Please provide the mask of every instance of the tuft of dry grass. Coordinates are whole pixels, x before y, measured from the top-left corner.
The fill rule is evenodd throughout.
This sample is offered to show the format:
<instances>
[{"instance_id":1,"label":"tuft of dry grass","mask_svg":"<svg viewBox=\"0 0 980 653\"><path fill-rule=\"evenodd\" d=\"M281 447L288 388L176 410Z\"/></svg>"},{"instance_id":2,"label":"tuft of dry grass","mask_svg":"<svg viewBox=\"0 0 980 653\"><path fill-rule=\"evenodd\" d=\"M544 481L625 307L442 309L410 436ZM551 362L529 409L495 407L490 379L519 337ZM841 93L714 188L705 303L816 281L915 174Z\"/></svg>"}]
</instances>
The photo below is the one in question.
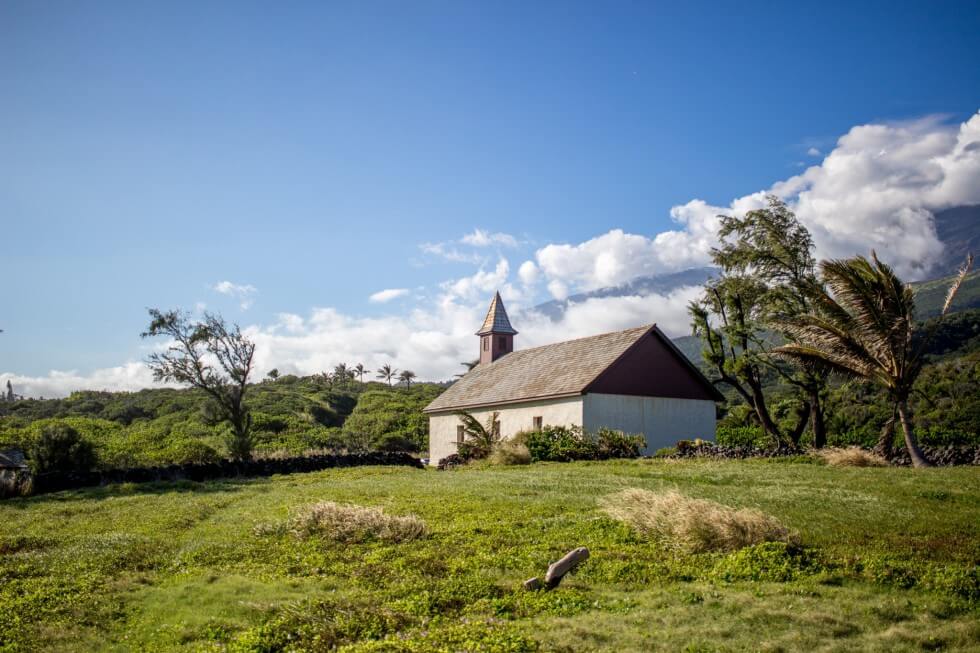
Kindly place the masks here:
<instances>
[{"instance_id":1,"label":"tuft of dry grass","mask_svg":"<svg viewBox=\"0 0 980 653\"><path fill-rule=\"evenodd\" d=\"M427 526L422 519L412 514L400 516L387 514L381 507L369 507L324 501L306 507L285 523L278 526L261 526L256 529L257 534L289 533L301 539L319 537L339 542L352 543L374 540L393 542L406 542L424 537L427 533Z\"/></svg>"},{"instance_id":2,"label":"tuft of dry grass","mask_svg":"<svg viewBox=\"0 0 980 653\"><path fill-rule=\"evenodd\" d=\"M828 465L842 467L848 466L855 467L884 467L889 465L888 461L881 456L856 446L842 448L829 448L816 451L814 455L825 461Z\"/></svg>"},{"instance_id":3,"label":"tuft of dry grass","mask_svg":"<svg viewBox=\"0 0 980 653\"><path fill-rule=\"evenodd\" d=\"M691 498L674 491L659 493L637 488L631 488L602 498L600 505L606 514L629 525L644 537L658 542L668 548L691 553L714 551L733 551L747 546L769 541L795 542L797 537L773 517L755 509L734 509L709 500Z\"/></svg>"},{"instance_id":4,"label":"tuft of dry grass","mask_svg":"<svg viewBox=\"0 0 980 653\"><path fill-rule=\"evenodd\" d=\"M497 443L494 447L491 453L490 460L491 464L498 465L525 465L532 463L530 451L527 446L522 442L509 439Z\"/></svg>"}]
</instances>

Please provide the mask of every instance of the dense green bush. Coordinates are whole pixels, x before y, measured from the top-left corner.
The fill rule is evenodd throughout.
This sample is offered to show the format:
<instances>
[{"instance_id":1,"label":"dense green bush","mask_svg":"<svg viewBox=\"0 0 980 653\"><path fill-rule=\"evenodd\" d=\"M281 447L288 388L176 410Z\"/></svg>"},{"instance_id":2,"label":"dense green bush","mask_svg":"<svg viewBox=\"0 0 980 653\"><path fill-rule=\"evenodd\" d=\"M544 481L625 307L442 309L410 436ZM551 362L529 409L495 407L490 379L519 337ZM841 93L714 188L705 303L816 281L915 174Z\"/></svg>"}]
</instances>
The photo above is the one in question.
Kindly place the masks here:
<instances>
[{"instance_id":1,"label":"dense green bush","mask_svg":"<svg viewBox=\"0 0 980 653\"><path fill-rule=\"evenodd\" d=\"M75 429L66 424L51 424L44 427L37 438L32 441L27 451L28 462L34 474L82 472L90 471L97 465L97 458L92 443L83 439Z\"/></svg>"},{"instance_id":2,"label":"dense green bush","mask_svg":"<svg viewBox=\"0 0 980 653\"><path fill-rule=\"evenodd\" d=\"M601 428L595 433L586 432L579 425L571 426L545 426L541 429L521 432L514 436L514 441L525 445L530 453L532 461L564 461L638 457L645 446L645 441L642 436L627 434L607 428Z\"/></svg>"},{"instance_id":3,"label":"dense green bush","mask_svg":"<svg viewBox=\"0 0 980 653\"><path fill-rule=\"evenodd\" d=\"M771 443L771 439L763 431L760 427L752 426L719 426L716 430L716 443L723 446L738 447L764 447Z\"/></svg>"}]
</instances>

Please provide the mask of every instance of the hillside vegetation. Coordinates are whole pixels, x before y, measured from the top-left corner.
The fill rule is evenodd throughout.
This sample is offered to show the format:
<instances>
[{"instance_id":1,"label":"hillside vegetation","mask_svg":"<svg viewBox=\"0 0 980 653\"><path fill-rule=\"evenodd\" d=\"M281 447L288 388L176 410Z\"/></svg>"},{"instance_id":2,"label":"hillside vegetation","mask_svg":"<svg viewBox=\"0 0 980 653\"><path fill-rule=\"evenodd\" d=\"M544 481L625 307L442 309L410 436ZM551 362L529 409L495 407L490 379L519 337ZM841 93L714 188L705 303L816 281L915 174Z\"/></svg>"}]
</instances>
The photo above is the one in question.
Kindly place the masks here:
<instances>
[{"instance_id":1,"label":"hillside vegetation","mask_svg":"<svg viewBox=\"0 0 980 653\"><path fill-rule=\"evenodd\" d=\"M206 461L224 455L227 427L215 420L208 399L202 392L192 389L147 389L135 393L78 391L64 399L28 400L0 404L0 445L25 446L50 423L68 423L95 445L102 468ZM268 380L250 386L248 403L252 411L257 454L276 452L299 453L312 449L392 449L421 452L427 448L428 424L420 410L443 389L436 384L415 384L409 389L381 384L352 382L343 386L325 384L319 377L284 376L274 381Z\"/></svg>"},{"instance_id":2,"label":"hillside vegetation","mask_svg":"<svg viewBox=\"0 0 980 653\"><path fill-rule=\"evenodd\" d=\"M835 468L800 459L796 461L629 461L466 468L450 472L358 467L284 477L195 484L116 486L0 502L0 649L4 651L277 651L294 650L397 651L860 650L864 651L975 650L979 647L980 469ZM652 538L609 516L608 510L629 487L680 502L715 506L710 513L742 515L780 525L776 540L730 550ZM577 545L589 547L592 557L552 592L525 592L520 584Z\"/></svg>"}]
</instances>

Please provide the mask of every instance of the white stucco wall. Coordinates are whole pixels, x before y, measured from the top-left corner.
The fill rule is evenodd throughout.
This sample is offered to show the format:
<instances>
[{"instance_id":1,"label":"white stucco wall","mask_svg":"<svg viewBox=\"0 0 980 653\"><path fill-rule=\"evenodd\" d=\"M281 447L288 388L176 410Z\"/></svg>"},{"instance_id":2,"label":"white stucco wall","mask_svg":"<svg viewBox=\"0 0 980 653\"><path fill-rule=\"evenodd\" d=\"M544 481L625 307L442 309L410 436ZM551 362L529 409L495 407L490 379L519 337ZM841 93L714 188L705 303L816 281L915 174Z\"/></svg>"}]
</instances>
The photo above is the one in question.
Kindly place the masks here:
<instances>
[{"instance_id":1,"label":"white stucco wall","mask_svg":"<svg viewBox=\"0 0 980 653\"><path fill-rule=\"evenodd\" d=\"M530 430L533 426L533 417L540 416L545 425L583 425L583 396L575 396L566 398L527 402L503 406L482 408L469 411L480 423L485 423L491 413L498 411L502 438L509 437L523 430ZM453 413L430 414L430 463L435 464L441 459L456 452L456 443L457 427L460 423L458 416Z\"/></svg>"},{"instance_id":2,"label":"white stucco wall","mask_svg":"<svg viewBox=\"0 0 980 653\"><path fill-rule=\"evenodd\" d=\"M645 436L647 443L645 453L653 453L659 448L671 446L679 440L696 438L713 439L715 435L716 418L715 403L710 400L702 400L603 394L589 394L584 396L583 412L584 418L582 424L586 430L592 431L600 427L605 427Z\"/></svg>"}]
</instances>

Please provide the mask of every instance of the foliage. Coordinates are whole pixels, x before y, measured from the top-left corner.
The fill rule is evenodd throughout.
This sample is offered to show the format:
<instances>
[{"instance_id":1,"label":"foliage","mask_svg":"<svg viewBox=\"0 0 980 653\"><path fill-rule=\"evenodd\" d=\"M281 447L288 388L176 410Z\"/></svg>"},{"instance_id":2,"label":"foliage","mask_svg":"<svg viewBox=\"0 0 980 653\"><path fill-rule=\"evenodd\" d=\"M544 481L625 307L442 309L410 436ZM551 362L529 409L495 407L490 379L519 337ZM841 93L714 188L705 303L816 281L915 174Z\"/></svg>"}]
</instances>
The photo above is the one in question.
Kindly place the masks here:
<instances>
[{"instance_id":1,"label":"foliage","mask_svg":"<svg viewBox=\"0 0 980 653\"><path fill-rule=\"evenodd\" d=\"M930 465L920 451L909 413L908 398L925 363L925 349L938 324L921 336L915 333L914 295L910 287L902 283L890 267L883 263L872 253L872 262L862 257L820 263L821 274L829 289L821 288L815 299L813 312L783 318L782 328L792 336L794 342L778 347L775 353L805 364L817 364L846 375L872 381L885 390L901 421L906 447L915 466ZM950 287L939 321L945 315L972 263L972 256Z\"/></svg>"},{"instance_id":2,"label":"foliage","mask_svg":"<svg viewBox=\"0 0 980 653\"><path fill-rule=\"evenodd\" d=\"M67 424L52 423L44 426L36 439L31 442L27 449L26 454L29 466L34 474L84 472L92 470L97 465L97 458L91 442L84 440L76 430Z\"/></svg>"},{"instance_id":3,"label":"foliage","mask_svg":"<svg viewBox=\"0 0 980 653\"><path fill-rule=\"evenodd\" d=\"M688 497L676 491L658 493L638 488L631 488L603 498L601 504L606 515L629 525L641 535L667 548L690 553L699 553L709 551L731 551L762 542L780 541L787 542L794 540L789 530L774 518L754 509L734 509L712 501Z\"/></svg>"},{"instance_id":4,"label":"foliage","mask_svg":"<svg viewBox=\"0 0 980 653\"><path fill-rule=\"evenodd\" d=\"M102 487L0 503L0 649L8 651L55 650L323 650L356 651L559 650L564 651L830 649L913 651L941 642L946 651L975 650L979 643L976 565L980 535L980 469L963 467L922 475L900 468L844 469L808 464L769 465L755 462L629 460L511 468L465 467L451 474L406 469L353 468L263 479ZM634 486L656 492L673 487L685 495L763 511L799 533L807 549L763 545L729 553L687 554L647 542L597 509L596 498ZM382 507L392 515L416 514L433 528L433 535L404 544L373 540L354 542L254 534L255 524L278 524L318 500ZM578 545L588 546L593 555L554 592L524 592L520 583Z\"/></svg>"},{"instance_id":5,"label":"foliage","mask_svg":"<svg viewBox=\"0 0 980 653\"><path fill-rule=\"evenodd\" d=\"M557 426L545 425L541 429L521 432L514 436L515 441L525 444L534 462L545 461L599 460L615 458L634 458L639 456L646 443L643 437L606 428L600 428L594 433L587 432L578 426Z\"/></svg>"},{"instance_id":6,"label":"foliage","mask_svg":"<svg viewBox=\"0 0 980 653\"><path fill-rule=\"evenodd\" d=\"M143 337L166 337L172 342L165 351L151 354L147 362L156 380L190 385L204 392L212 401L211 405L219 418L230 425L231 431L228 437L228 451L235 460L250 460L254 443L252 432L252 417L245 403L245 397L252 368L255 345L243 336L238 326L229 327L220 316L205 312L202 321L193 324L187 314L180 311L162 311L149 308L151 322Z\"/></svg>"},{"instance_id":7,"label":"foliage","mask_svg":"<svg viewBox=\"0 0 980 653\"><path fill-rule=\"evenodd\" d=\"M429 420L421 410L440 394L442 388L432 384L415 384L412 388L399 391L376 385L374 389L362 393L355 408L346 421L343 428L351 448L399 449L414 452L426 451L428 447Z\"/></svg>"},{"instance_id":8,"label":"foliage","mask_svg":"<svg viewBox=\"0 0 980 653\"><path fill-rule=\"evenodd\" d=\"M499 412L492 412L488 416L484 425L470 413L462 411L456 414L462 423L464 439L457 447L457 453L465 460L474 460L487 458L500 441L499 422L498 423Z\"/></svg>"},{"instance_id":9,"label":"foliage","mask_svg":"<svg viewBox=\"0 0 980 653\"><path fill-rule=\"evenodd\" d=\"M719 445L733 447L764 447L772 441L764 434L761 428L754 426L725 426L719 425L716 430L715 439Z\"/></svg>"}]
</instances>

